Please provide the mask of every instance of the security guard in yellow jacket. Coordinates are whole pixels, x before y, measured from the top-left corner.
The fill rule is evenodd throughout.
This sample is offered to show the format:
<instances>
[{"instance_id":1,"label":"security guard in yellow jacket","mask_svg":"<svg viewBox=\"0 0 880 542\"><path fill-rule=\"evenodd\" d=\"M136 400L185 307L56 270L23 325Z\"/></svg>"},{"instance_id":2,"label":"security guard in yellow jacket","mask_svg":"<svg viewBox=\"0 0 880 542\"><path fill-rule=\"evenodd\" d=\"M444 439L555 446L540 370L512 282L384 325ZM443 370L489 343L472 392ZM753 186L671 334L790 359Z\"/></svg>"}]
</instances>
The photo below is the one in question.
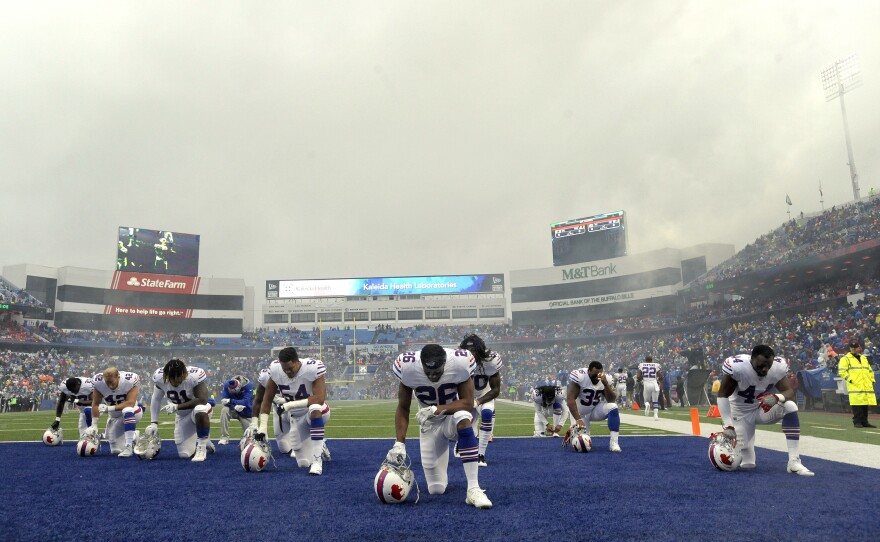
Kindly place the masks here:
<instances>
[{"instance_id":1,"label":"security guard in yellow jacket","mask_svg":"<svg viewBox=\"0 0 880 542\"><path fill-rule=\"evenodd\" d=\"M852 339L849 344L850 352L839 360L839 375L846 382L849 395L849 400L853 415L853 423L856 428L871 428L876 427L868 423L868 412L869 406L877 405L876 396L874 390L875 379L873 370L866 356L861 355L862 347L858 339Z\"/></svg>"}]
</instances>

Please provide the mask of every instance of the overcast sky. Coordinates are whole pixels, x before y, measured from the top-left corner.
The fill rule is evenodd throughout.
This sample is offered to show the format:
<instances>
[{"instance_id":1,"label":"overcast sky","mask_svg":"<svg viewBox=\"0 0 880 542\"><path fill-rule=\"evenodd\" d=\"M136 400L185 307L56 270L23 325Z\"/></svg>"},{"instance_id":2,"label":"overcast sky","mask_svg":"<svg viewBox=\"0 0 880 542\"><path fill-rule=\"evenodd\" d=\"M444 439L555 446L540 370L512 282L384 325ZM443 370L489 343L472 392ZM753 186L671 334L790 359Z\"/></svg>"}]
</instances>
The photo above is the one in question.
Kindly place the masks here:
<instances>
[{"instance_id":1,"label":"overcast sky","mask_svg":"<svg viewBox=\"0 0 880 542\"><path fill-rule=\"evenodd\" d=\"M862 195L880 184L880 1L810 1L395 2L27 2L4 0L0 5L0 225L0 266L21 263L115 269L117 227L128 226L201 234L201 276L241 278L256 288L258 307L266 279L493 273L552 266L550 223L620 209L627 211L630 253L709 242L734 243L736 250L785 221L789 193L794 213L820 211L820 181L826 208L853 200L839 100L825 102L819 71L851 53L859 53L865 83L845 98Z\"/></svg>"}]
</instances>

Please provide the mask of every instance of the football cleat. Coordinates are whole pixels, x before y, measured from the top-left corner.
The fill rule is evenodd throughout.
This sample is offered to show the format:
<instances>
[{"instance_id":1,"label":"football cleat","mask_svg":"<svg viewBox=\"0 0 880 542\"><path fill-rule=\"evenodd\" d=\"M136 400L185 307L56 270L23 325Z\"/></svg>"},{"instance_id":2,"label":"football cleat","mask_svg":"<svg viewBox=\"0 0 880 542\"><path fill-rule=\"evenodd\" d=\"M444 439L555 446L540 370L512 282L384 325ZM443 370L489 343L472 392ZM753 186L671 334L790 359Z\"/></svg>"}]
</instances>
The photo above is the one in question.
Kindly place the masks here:
<instances>
[{"instance_id":1,"label":"football cleat","mask_svg":"<svg viewBox=\"0 0 880 542\"><path fill-rule=\"evenodd\" d=\"M197 443L196 446L195 452L191 460L193 462L202 462L206 460L207 452L207 446L201 443Z\"/></svg>"},{"instance_id":2,"label":"football cleat","mask_svg":"<svg viewBox=\"0 0 880 542\"><path fill-rule=\"evenodd\" d=\"M467 492L466 504L482 509L492 509L492 503L485 494L485 491L479 488L471 488Z\"/></svg>"},{"instance_id":3,"label":"football cleat","mask_svg":"<svg viewBox=\"0 0 880 542\"><path fill-rule=\"evenodd\" d=\"M708 453L710 461L718 470L730 472L738 469L742 462L742 455L725 435L723 432L711 434Z\"/></svg>"},{"instance_id":4,"label":"football cleat","mask_svg":"<svg viewBox=\"0 0 880 542\"><path fill-rule=\"evenodd\" d=\"M617 453L621 452L621 448L617 442L611 442L609 445L609 451Z\"/></svg>"},{"instance_id":5,"label":"football cleat","mask_svg":"<svg viewBox=\"0 0 880 542\"><path fill-rule=\"evenodd\" d=\"M410 467L410 458L405 458L400 462L384 461L374 480L374 492L382 503L389 504L397 504L405 502L414 485L417 491L416 504L419 499L419 489L413 472Z\"/></svg>"},{"instance_id":6,"label":"football cleat","mask_svg":"<svg viewBox=\"0 0 880 542\"><path fill-rule=\"evenodd\" d=\"M134 452L140 459L151 460L157 456L161 449L161 440L157 434L152 435L142 434L134 444Z\"/></svg>"},{"instance_id":7,"label":"football cleat","mask_svg":"<svg viewBox=\"0 0 880 542\"><path fill-rule=\"evenodd\" d=\"M217 444L222 446L223 445L228 445L229 443L229 439L225 437L224 437L220 439Z\"/></svg>"},{"instance_id":8,"label":"football cleat","mask_svg":"<svg viewBox=\"0 0 880 542\"><path fill-rule=\"evenodd\" d=\"M321 457L320 455L313 458L311 465L310 464L309 474L318 476L322 475L323 470L323 466Z\"/></svg>"},{"instance_id":9,"label":"football cleat","mask_svg":"<svg viewBox=\"0 0 880 542\"><path fill-rule=\"evenodd\" d=\"M126 444L124 449L118 455L118 457L127 458L125 457L130 457L134 455L133 448L133 444Z\"/></svg>"},{"instance_id":10,"label":"football cleat","mask_svg":"<svg viewBox=\"0 0 880 542\"><path fill-rule=\"evenodd\" d=\"M331 459L331 454L326 442L325 440L322 444L321 457L323 461L330 461Z\"/></svg>"},{"instance_id":11,"label":"football cleat","mask_svg":"<svg viewBox=\"0 0 880 542\"><path fill-rule=\"evenodd\" d=\"M787 472L795 474L802 476L814 476L814 473L801 464L800 458L789 461L787 465Z\"/></svg>"},{"instance_id":12,"label":"football cleat","mask_svg":"<svg viewBox=\"0 0 880 542\"><path fill-rule=\"evenodd\" d=\"M57 430L47 429L44 433L42 439L43 443L49 446L57 446L63 443L63 429L59 427Z\"/></svg>"},{"instance_id":13,"label":"football cleat","mask_svg":"<svg viewBox=\"0 0 880 542\"><path fill-rule=\"evenodd\" d=\"M480 454L478 457L478 466L481 467L487 467L488 465L485 458L485 455Z\"/></svg>"}]
</instances>

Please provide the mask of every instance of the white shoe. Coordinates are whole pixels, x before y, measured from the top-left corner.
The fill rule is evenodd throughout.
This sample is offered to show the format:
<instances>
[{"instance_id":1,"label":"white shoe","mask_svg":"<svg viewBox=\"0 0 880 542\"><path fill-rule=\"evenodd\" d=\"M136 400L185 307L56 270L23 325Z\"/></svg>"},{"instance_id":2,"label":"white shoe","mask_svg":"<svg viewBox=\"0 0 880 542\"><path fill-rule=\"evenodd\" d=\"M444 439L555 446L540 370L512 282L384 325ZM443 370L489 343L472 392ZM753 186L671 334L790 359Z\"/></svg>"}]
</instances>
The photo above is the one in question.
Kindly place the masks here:
<instances>
[{"instance_id":1,"label":"white shoe","mask_svg":"<svg viewBox=\"0 0 880 542\"><path fill-rule=\"evenodd\" d=\"M207 445L197 443L195 453L191 460L191 461L196 462L202 462L206 460L207 450Z\"/></svg>"},{"instance_id":2,"label":"white shoe","mask_svg":"<svg viewBox=\"0 0 880 542\"><path fill-rule=\"evenodd\" d=\"M756 464L754 463L742 463L739 468L739 469L744 470L752 470L756 468Z\"/></svg>"},{"instance_id":3,"label":"white shoe","mask_svg":"<svg viewBox=\"0 0 880 542\"><path fill-rule=\"evenodd\" d=\"M216 448L211 440L207 440L207 452L212 454L216 452Z\"/></svg>"},{"instance_id":4,"label":"white shoe","mask_svg":"<svg viewBox=\"0 0 880 542\"><path fill-rule=\"evenodd\" d=\"M557 432L554 432L552 436L552 437L557 438L561 437L559 436L561 435Z\"/></svg>"},{"instance_id":5,"label":"white shoe","mask_svg":"<svg viewBox=\"0 0 880 542\"><path fill-rule=\"evenodd\" d=\"M478 455L478 466L481 467L487 467L488 465L486 461L485 456L485 455L480 454L482 455Z\"/></svg>"},{"instance_id":6,"label":"white shoe","mask_svg":"<svg viewBox=\"0 0 880 542\"><path fill-rule=\"evenodd\" d=\"M292 459L296 460L296 455L295 450L291 450L290 454L289 452L289 457Z\"/></svg>"},{"instance_id":7,"label":"white shoe","mask_svg":"<svg viewBox=\"0 0 880 542\"><path fill-rule=\"evenodd\" d=\"M224 437L219 440L217 444L220 445L228 445L229 443L229 439Z\"/></svg>"},{"instance_id":8,"label":"white shoe","mask_svg":"<svg viewBox=\"0 0 880 542\"><path fill-rule=\"evenodd\" d=\"M314 457L310 467L309 474L312 475L322 475L322 460L321 456L316 456L318 457Z\"/></svg>"},{"instance_id":9,"label":"white shoe","mask_svg":"<svg viewBox=\"0 0 880 542\"><path fill-rule=\"evenodd\" d=\"M125 447L122 452L118 454L118 457L131 457L133 454L133 444L126 444Z\"/></svg>"},{"instance_id":10,"label":"white shoe","mask_svg":"<svg viewBox=\"0 0 880 542\"><path fill-rule=\"evenodd\" d=\"M330 461L331 459L331 454L326 442L323 442L322 445L321 457L323 461Z\"/></svg>"},{"instance_id":11,"label":"white shoe","mask_svg":"<svg viewBox=\"0 0 880 542\"><path fill-rule=\"evenodd\" d=\"M545 436L543 432L535 432L533 436L536 437L543 437Z\"/></svg>"},{"instance_id":12,"label":"white shoe","mask_svg":"<svg viewBox=\"0 0 880 542\"><path fill-rule=\"evenodd\" d=\"M618 453L622 451L621 448L618 443L614 442L609 443L609 451Z\"/></svg>"},{"instance_id":13,"label":"white shoe","mask_svg":"<svg viewBox=\"0 0 880 542\"><path fill-rule=\"evenodd\" d=\"M485 494L485 491L479 488L471 488L467 492L466 504L482 509L488 509L492 508L492 503Z\"/></svg>"},{"instance_id":14,"label":"white shoe","mask_svg":"<svg viewBox=\"0 0 880 542\"><path fill-rule=\"evenodd\" d=\"M814 476L814 473L801 464L799 457L798 459L789 460L787 467L787 472L796 474L802 476Z\"/></svg>"}]
</instances>

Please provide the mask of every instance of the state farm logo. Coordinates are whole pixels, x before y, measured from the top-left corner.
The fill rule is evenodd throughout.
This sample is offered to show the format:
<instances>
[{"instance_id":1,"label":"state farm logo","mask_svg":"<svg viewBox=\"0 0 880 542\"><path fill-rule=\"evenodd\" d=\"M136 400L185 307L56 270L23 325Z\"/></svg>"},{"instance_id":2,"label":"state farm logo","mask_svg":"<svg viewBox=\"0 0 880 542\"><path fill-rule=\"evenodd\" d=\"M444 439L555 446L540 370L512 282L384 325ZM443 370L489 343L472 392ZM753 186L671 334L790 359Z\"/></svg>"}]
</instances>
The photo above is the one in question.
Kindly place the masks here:
<instances>
[{"instance_id":1,"label":"state farm logo","mask_svg":"<svg viewBox=\"0 0 880 542\"><path fill-rule=\"evenodd\" d=\"M184 282L176 281L166 279L160 280L156 280L145 278L140 278L133 276L125 283L129 286L149 288L176 289L186 289L188 285Z\"/></svg>"}]
</instances>

